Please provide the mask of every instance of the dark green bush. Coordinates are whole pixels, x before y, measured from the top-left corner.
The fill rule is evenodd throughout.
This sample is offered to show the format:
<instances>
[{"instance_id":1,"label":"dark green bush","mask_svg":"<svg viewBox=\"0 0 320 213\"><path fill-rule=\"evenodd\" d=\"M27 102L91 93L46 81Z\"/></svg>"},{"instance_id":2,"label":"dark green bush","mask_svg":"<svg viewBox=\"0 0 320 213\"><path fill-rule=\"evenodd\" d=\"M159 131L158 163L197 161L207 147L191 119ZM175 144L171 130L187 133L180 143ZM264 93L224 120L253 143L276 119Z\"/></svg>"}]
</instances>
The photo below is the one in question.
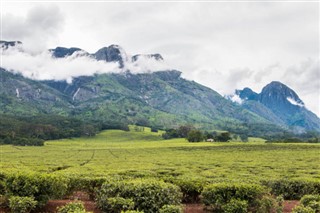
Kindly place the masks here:
<instances>
[{"instance_id":1,"label":"dark green bush","mask_svg":"<svg viewBox=\"0 0 320 213\"><path fill-rule=\"evenodd\" d=\"M11 174L6 177L5 182L6 193L11 196L32 197L38 202L38 206L42 206L46 204L49 199L61 198L66 193L67 189L67 185L68 181L60 176L51 175L45 174Z\"/></svg>"},{"instance_id":2,"label":"dark green bush","mask_svg":"<svg viewBox=\"0 0 320 213\"><path fill-rule=\"evenodd\" d=\"M181 213L183 212L181 206L177 205L165 205L160 209L159 213Z\"/></svg>"},{"instance_id":3,"label":"dark green bush","mask_svg":"<svg viewBox=\"0 0 320 213\"><path fill-rule=\"evenodd\" d=\"M264 194L266 194L266 189L259 185L253 184L242 184L221 183L217 184L213 184L205 187L202 193L203 202L206 206L210 206L217 210L221 210L227 204L231 202L231 200L236 200L245 201L248 203L248 207L255 208L259 205L258 200L263 197Z\"/></svg>"},{"instance_id":4,"label":"dark green bush","mask_svg":"<svg viewBox=\"0 0 320 213\"><path fill-rule=\"evenodd\" d=\"M247 213L248 211L248 202L244 200L232 199L229 202L223 205L222 204L222 209L224 213Z\"/></svg>"},{"instance_id":5,"label":"dark green bush","mask_svg":"<svg viewBox=\"0 0 320 213\"><path fill-rule=\"evenodd\" d=\"M143 211L133 210L128 210L124 211L121 211L121 213L145 213Z\"/></svg>"},{"instance_id":6,"label":"dark green bush","mask_svg":"<svg viewBox=\"0 0 320 213\"><path fill-rule=\"evenodd\" d=\"M146 213L150 212L151 213L158 212L160 208L166 205L175 205L180 204L181 200L181 193L180 188L176 186L169 183L165 183L161 181L149 180L135 180L133 181L127 181L107 182L103 184L97 195L97 203L100 208L104 205L108 198L115 197L121 197L127 199L132 199L135 205L133 209L143 211Z\"/></svg>"},{"instance_id":7,"label":"dark green bush","mask_svg":"<svg viewBox=\"0 0 320 213\"><path fill-rule=\"evenodd\" d=\"M35 209L36 205L37 205L37 201L33 200L35 199L31 197L23 197L15 196L11 196L9 199L9 206L12 213L27 213L34 209Z\"/></svg>"},{"instance_id":8,"label":"dark green bush","mask_svg":"<svg viewBox=\"0 0 320 213\"><path fill-rule=\"evenodd\" d=\"M61 207L58 207L57 209L57 213L86 213L86 211L82 202L78 201L74 201L76 202L71 202Z\"/></svg>"},{"instance_id":9,"label":"dark green bush","mask_svg":"<svg viewBox=\"0 0 320 213\"><path fill-rule=\"evenodd\" d=\"M278 196L281 195L287 200L296 200L307 194L320 194L320 181L310 180L306 179L296 180L281 179L279 180L273 180L263 181L262 184L267 186L267 187L271 188L271 193Z\"/></svg>"},{"instance_id":10,"label":"dark green bush","mask_svg":"<svg viewBox=\"0 0 320 213\"><path fill-rule=\"evenodd\" d=\"M120 213L121 211L132 210L134 209L134 204L133 199L127 199L120 197L109 197L111 198L107 198L103 203L104 204L99 206L101 210L105 211L103 212L114 213Z\"/></svg>"}]
</instances>

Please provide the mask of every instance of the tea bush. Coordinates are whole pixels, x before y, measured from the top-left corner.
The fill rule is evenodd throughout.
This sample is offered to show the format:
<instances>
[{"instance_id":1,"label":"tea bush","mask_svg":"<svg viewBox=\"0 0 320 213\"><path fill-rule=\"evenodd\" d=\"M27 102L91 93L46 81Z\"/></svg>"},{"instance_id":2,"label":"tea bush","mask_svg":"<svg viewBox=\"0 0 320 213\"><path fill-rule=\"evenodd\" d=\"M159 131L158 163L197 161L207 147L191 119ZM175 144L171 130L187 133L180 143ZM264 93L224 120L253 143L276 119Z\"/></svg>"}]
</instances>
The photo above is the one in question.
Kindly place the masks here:
<instances>
[{"instance_id":1,"label":"tea bush","mask_svg":"<svg viewBox=\"0 0 320 213\"><path fill-rule=\"evenodd\" d=\"M224 213L247 213L248 211L248 202L244 200L232 199L229 202L223 205L222 204L222 209Z\"/></svg>"},{"instance_id":2,"label":"tea bush","mask_svg":"<svg viewBox=\"0 0 320 213\"><path fill-rule=\"evenodd\" d=\"M11 212L16 213L28 213L35 208L37 204L37 200L36 202L33 197L27 197L11 196L9 199L9 207L11 211Z\"/></svg>"},{"instance_id":3,"label":"tea bush","mask_svg":"<svg viewBox=\"0 0 320 213\"><path fill-rule=\"evenodd\" d=\"M271 188L271 193L277 195L281 195L285 198L283 199L291 200L295 200L299 199L305 195L308 194L320 194L320 181L311 180L305 179L294 180L284 179L278 179L280 180L276 180L262 181L262 184L267 186L267 187Z\"/></svg>"},{"instance_id":4,"label":"tea bush","mask_svg":"<svg viewBox=\"0 0 320 213\"><path fill-rule=\"evenodd\" d=\"M182 207L178 205L165 205L160 209L159 213L182 213L183 211L182 212Z\"/></svg>"},{"instance_id":5,"label":"tea bush","mask_svg":"<svg viewBox=\"0 0 320 213\"><path fill-rule=\"evenodd\" d=\"M177 179L170 181L171 182L175 185L179 186L183 195L182 200L185 203L194 203L199 202L200 198L199 197L203 189L205 182L204 180L185 179Z\"/></svg>"},{"instance_id":6,"label":"tea bush","mask_svg":"<svg viewBox=\"0 0 320 213\"><path fill-rule=\"evenodd\" d=\"M119 213L122 211L133 210L134 206L134 204L133 199L127 199L120 197L112 197L106 199L102 206L100 206L101 210L105 211L103 212L114 213Z\"/></svg>"},{"instance_id":7,"label":"tea bush","mask_svg":"<svg viewBox=\"0 0 320 213\"><path fill-rule=\"evenodd\" d=\"M46 204L49 199L61 198L66 193L67 189L68 181L64 178L60 176L51 175L45 174L33 174L27 173L29 174L12 174L8 175L4 181L5 183L5 187L6 193L10 196L32 197L38 202L37 205L42 206Z\"/></svg>"},{"instance_id":8,"label":"tea bush","mask_svg":"<svg viewBox=\"0 0 320 213\"><path fill-rule=\"evenodd\" d=\"M203 202L206 206L210 206L218 210L223 210L229 203L228 209L230 209L237 205L242 207L245 206L243 201L247 202L248 208L255 208L259 205L258 201L266 194L266 189L260 185L250 184L220 183L218 184L212 184L204 188L202 194Z\"/></svg>"},{"instance_id":9,"label":"tea bush","mask_svg":"<svg viewBox=\"0 0 320 213\"><path fill-rule=\"evenodd\" d=\"M86 213L86 211L82 202L78 201L74 201L76 202L71 202L61 207L58 207L57 209L57 213Z\"/></svg>"},{"instance_id":10,"label":"tea bush","mask_svg":"<svg viewBox=\"0 0 320 213\"><path fill-rule=\"evenodd\" d=\"M320 195L318 194L316 195L306 195L302 197L300 201L300 205L296 206L293 210L293 213L310 213L308 212L315 213L320 213Z\"/></svg>"},{"instance_id":11,"label":"tea bush","mask_svg":"<svg viewBox=\"0 0 320 213\"><path fill-rule=\"evenodd\" d=\"M97 195L97 203L100 208L104 206L108 199L112 197L121 197L127 199L132 199L134 203L134 209L143 211L146 213L150 212L151 213L158 212L160 208L166 205L175 205L180 204L181 200L181 193L180 188L176 186L169 183L165 183L161 181L151 180L145 179L147 180L141 180L109 182L104 183L99 191Z\"/></svg>"}]
</instances>

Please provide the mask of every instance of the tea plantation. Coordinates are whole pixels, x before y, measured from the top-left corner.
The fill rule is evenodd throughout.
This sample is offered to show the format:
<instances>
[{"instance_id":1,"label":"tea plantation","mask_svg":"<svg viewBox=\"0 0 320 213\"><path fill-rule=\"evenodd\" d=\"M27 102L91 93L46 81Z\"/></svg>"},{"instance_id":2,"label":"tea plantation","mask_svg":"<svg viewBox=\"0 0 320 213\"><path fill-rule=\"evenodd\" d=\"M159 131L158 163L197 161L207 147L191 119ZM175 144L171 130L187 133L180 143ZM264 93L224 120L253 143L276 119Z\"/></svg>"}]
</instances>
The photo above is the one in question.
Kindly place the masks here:
<instances>
[{"instance_id":1,"label":"tea plantation","mask_svg":"<svg viewBox=\"0 0 320 213\"><path fill-rule=\"evenodd\" d=\"M255 210L262 208L256 199L263 200L267 196L282 196L286 199L298 199L307 194L320 194L320 144L292 143L266 143L262 140L256 140L249 142L208 142L190 143L183 139L162 140L161 132L153 133L148 128L140 129L131 128L131 131L111 130L104 131L94 137L87 137L48 141L41 147L0 145L1 159L0 195L7 196L31 197L40 205L50 199L64 195L76 190L85 191L96 198L101 209L112 209L113 205L107 202L116 203L120 213L119 202L126 204L125 210L136 210L156 212L164 208L180 209L176 205L181 202L203 202L211 208L224 212L231 208L241 208ZM153 190L158 197L150 198L148 202L137 198L136 194L141 194L140 198L146 196L146 188L149 196ZM224 195L226 190L229 197L215 198L220 193ZM151 199L158 200L156 203L148 204Z\"/></svg>"}]
</instances>

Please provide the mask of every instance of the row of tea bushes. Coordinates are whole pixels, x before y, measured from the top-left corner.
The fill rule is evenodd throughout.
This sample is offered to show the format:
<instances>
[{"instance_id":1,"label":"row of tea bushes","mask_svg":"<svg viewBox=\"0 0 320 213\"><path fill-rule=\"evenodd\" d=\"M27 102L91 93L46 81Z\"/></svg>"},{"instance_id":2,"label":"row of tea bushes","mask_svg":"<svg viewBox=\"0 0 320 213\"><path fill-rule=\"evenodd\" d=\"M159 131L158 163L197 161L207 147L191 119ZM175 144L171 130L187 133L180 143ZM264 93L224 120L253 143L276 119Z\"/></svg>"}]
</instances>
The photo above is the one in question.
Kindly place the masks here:
<instances>
[{"instance_id":1,"label":"row of tea bushes","mask_svg":"<svg viewBox=\"0 0 320 213\"><path fill-rule=\"evenodd\" d=\"M130 180L119 177L82 178L75 175L69 177L58 175L49 174L29 173L4 174L0 173L0 206L1 203L11 207L11 209L21 209L26 212L32 209L40 207L46 204L49 199L59 199L75 191L83 191L88 193L92 199L95 199L99 208L105 212L135 211L152 212L181 212L181 203L199 202L201 201L209 208L225 212L244 212L248 211L257 212L273 212L280 211L281 207L281 199L277 199L276 196L281 195L286 199L299 199L307 194L320 194L320 181L310 180L305 179L299 180L273 180L265 181L261 183L218 183L210 184L204 180L184 179L168 179L164 181L152 179L136 179Z\"/></svg>"}]
</instances>

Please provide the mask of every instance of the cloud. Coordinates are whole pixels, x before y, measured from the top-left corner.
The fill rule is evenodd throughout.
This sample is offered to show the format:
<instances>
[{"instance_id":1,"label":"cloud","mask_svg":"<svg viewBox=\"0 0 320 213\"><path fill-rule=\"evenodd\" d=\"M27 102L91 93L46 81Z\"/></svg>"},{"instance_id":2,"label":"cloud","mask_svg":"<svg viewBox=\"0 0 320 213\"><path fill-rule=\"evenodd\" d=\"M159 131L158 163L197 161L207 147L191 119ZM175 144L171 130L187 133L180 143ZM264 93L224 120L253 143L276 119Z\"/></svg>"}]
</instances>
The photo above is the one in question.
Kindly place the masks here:
<instances>
[{"instance_id":1,"label":"cloud","mask_svg":"<svg viewBox=\"0 0 320 213\"><path fill-rule=\"evenodd\" d=\"M14 40L19 40L24 42L25 44L24 48L30 50L28 51L37 52L43 50L51 39L55 39L59 36L59 32L63 30L64 22L64 16L59 7L54 5L42 6L44 5L38 5L33 7L27 12L25 16L21 16L15 15L11 13L7 13L2 16L2 35L3 39Z\"/></svg>"},{"instance_id":2,"label":"cloud","mask_svg":"<svg viewBox=\"0 0 320 213\"><path fill-rule=\"evenodd\" d=\"M53 80L60 81L64 80L71 83L73 78L81 76L91 76L95 74L110 73L120 73L129 69L131 73L145 73L163 70L167 70L168 66L162 61L158 61L152 58L146 57L140 57L134 62L131 61L131 57L124 53L123 58L127 59L124 63L124 69L119 69L119 63L114 62L98 61L91 56L81 51L76 51L73 55L63 58L54 58L49 51L45 51L38 53L27 52L21 45L17 47L12 47L2 52L2 66L3 68L12 72L22 74L24 77L36 80Z\"/></svg>"}]
</instances>

